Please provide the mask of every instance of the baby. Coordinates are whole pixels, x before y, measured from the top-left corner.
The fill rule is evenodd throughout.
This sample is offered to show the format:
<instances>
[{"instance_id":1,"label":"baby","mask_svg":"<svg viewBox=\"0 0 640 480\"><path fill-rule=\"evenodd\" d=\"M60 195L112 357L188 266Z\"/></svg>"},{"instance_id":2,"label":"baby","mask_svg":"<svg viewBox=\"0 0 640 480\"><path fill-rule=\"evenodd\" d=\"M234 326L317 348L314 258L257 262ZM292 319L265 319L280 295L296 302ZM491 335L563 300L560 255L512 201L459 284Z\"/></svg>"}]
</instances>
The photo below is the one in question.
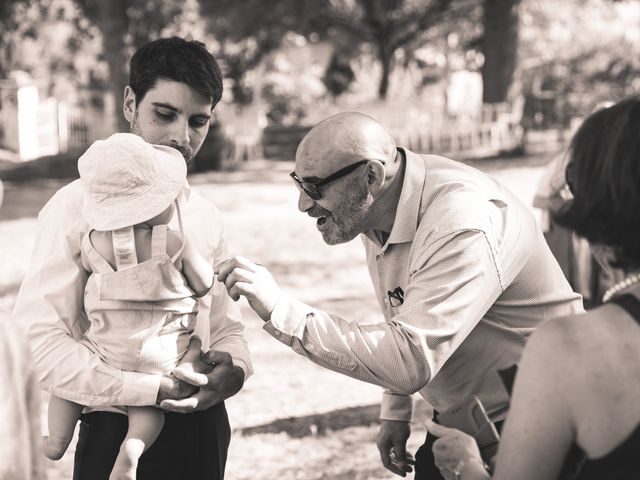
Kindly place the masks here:
<instances>
[{"instance_id":1,"label":"baby","mask_svg":"<svg viewBox=\"0 0 640 480\"><path fill-rule=\"evenodd\" d=\"M107 363L121 370L155 374L167 374L174 370L184 355L195 327L197 312L197 297L205 295L212 286L213 270L184 237L180 207L180 198L186 179L186 165L181 153L169 147L149 144L136 135L124 133L93 143L79 160L78 167L84 191L83 214L91 229L82 238L81 261L89 276L85 289L84 308L90 324L81 342ZM164 413L156 407L131 407L127 409L129 427L109 479L135 479L139 457L157 438L164 423ZM84 406L53 396L50 400L48 416L49 434L45 443L45 454L52 459L59 459L67 449ZM179 232L172 231L167 226L174 216L178 218Z\"/></svg>"}]
</instances>

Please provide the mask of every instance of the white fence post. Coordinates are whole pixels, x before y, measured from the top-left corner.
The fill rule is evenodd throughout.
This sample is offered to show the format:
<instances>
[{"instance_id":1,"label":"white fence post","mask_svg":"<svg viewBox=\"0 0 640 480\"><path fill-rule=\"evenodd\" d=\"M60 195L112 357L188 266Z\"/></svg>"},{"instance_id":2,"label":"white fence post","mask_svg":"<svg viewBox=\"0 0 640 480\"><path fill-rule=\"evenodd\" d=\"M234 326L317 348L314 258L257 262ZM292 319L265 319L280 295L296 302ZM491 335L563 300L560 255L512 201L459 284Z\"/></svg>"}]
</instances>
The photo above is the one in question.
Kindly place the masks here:
<instances>
[{"instance_id":1,"label":"white fence post","mask_svg":"<svg viewBox=\"0 0 640 480\"><path fill-rule=\"evenodd\" d=\"M67 152L69 149L69 137L68 114L68 105L64 102L58 102L57 115L57 120L58 138L59 148L60 152Z\"/></svg>"},{"instance_id":2,"label":"white fence post","mask_svg":"<svg viewBox=\"0 0 640 480\"><path fill-rule=\"evenodd\" d=\"M37 118L37 122L35 126L37 137L37 142L38 148L37 155L38 157L50 155L55 155L59 153L58 119L57 108L57 101L53 98L49 98L38 105Z\"/></svg>"}]
</instances>

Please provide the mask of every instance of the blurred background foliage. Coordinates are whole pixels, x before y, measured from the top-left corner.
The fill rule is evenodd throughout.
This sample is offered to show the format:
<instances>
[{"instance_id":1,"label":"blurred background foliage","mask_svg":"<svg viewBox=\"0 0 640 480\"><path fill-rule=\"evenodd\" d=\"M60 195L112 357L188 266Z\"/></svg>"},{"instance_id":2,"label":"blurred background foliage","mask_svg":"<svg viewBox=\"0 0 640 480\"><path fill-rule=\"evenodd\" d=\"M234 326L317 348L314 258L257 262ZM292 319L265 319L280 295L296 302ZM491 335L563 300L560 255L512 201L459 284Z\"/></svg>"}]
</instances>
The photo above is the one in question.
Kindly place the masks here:
<instances>
[{"instance_id":1,"label":"blurred background foliage","mask_svg":"<svg viewBox=\"0 0 640 480\"><path fill-rule=\"evenodd\" d=\"M265 127L306 126L333 109L370 102L377 105L432 104L430 108L451 109L447 92L457 72L474 73L481 79L481 101L486 104L505 102L524 104L522 122L526 129L568 124L572 118L585 115L603 101L613 101L638 91L640 60L639 6L637 0L340 0L5 0L0 3L0 77L6 78L10 71L23 70L32 76L46 96L109 111L115 129L127 130L120 110L130 54L146 41L165 35L188 35L205 42L221 63L225 76L224 110L234 113L230 117ZM247 136L242 127L216 128L221 134Z\"/></svg>"}]
</instances>

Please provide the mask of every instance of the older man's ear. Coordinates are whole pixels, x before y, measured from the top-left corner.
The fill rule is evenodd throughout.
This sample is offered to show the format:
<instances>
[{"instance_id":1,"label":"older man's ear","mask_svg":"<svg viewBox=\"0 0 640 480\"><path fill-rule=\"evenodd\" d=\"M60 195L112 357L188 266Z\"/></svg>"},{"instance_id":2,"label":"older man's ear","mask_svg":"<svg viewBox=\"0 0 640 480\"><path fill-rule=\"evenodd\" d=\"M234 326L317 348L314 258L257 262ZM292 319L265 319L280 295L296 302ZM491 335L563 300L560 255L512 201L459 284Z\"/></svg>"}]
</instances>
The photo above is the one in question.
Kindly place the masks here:
<instances>
[{"instance_id":1,"label":"older man's ear","mask_svg":"<svg viewBox=\"0 0 640 480\"><path fill-rule=\"evenodd\" d=\"M371 160L367 165L364 177L367 189L372 195L376 195L381 189L384 183L385 176L385 172L384 165L379 161L375 160Z\"/></svg>"}]
</instances>

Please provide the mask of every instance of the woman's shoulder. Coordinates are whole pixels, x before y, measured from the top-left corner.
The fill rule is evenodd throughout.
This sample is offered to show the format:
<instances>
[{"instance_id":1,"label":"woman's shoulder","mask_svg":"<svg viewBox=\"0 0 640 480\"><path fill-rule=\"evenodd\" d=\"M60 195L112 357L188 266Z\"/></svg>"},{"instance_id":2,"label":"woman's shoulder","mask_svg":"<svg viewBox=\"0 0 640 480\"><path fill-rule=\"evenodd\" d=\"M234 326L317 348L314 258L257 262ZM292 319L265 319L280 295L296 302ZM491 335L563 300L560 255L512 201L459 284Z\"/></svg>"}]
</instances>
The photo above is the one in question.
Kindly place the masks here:
<instances>
[{"instance_id":1,"label":"woman's shoulder","mask_svg":"<svg viewBox=\"0 0 640 480\"><path fill-rule=\"evenodd\" d=\"M532 335L529 342L531 347L541 354L550 355L554 358L580 355L591 352L594 345L598 345L601 349L604 343L614 342L622 338L621 325L626 323L631 324L625 314L614 305L606 304L587 312L550 319L540 325Z\"/></svg>"},{"instance_id":2,"label":"woman's shoulder","mask_svg":"<svg viewBox=\"0 0 640 480\"><path fill-rule=\"evenodd\" d=\"M620 342L627 342L629 338L640 334L638 327L638 321L634 319L623 309L612 303L608 303L583 313L562 318L555 322L551 321L545 323L542 327L547 330L546 335L558 335L575 348L577 353L591 354L593 347L601 348Z\"/></svg>"},{"instance_id":3,"label":"woman's shoulder","mask_svg":"<svg viewBox=\"0 0 640 480\"><path fill-rule=\"evenodd\" d=\"M544 322L534 331L527 343L523 356L529 363L535 365L536 370L543 372L545 377L554 377L557 382L566 382L567 386L579 382L585 366L596 360L594 353L594 348L602 349L604 341L608 342L614 339L604 340L601 333L603 316L608 314L609 305L589 312L551 319Z\"/></svg>"},{"instance_id":4,"label":"woman's shoulder","mask_svg":"<svg viewBox=\"0 0 640 480\"><path fill-rule=\"evenodd\" d=\"M531 336L527 344L527 349L535 354L554 357L558 354L575 354L579 347L580 341L577 334L583 331L588 314L584 313L557 318L553 318L542 323L534 332Z\"/></svg>"},{"instance_id":5,"label":"woman's shoulder","mask_svg":"<svg viewBox=\"0 0 640 480\"><path fill-rule=\"evenodd\" d=\"M585 313L549 320L538 327L528 342L525 352L534 361L538 361L544 364L547 370L552 371L570 386L576 387L582 382L593 383L593 376L599 376L624 361L628 345L640 345L640 328L623 310L612 304L606 304Z\"/></svg>"}]
</instances>

